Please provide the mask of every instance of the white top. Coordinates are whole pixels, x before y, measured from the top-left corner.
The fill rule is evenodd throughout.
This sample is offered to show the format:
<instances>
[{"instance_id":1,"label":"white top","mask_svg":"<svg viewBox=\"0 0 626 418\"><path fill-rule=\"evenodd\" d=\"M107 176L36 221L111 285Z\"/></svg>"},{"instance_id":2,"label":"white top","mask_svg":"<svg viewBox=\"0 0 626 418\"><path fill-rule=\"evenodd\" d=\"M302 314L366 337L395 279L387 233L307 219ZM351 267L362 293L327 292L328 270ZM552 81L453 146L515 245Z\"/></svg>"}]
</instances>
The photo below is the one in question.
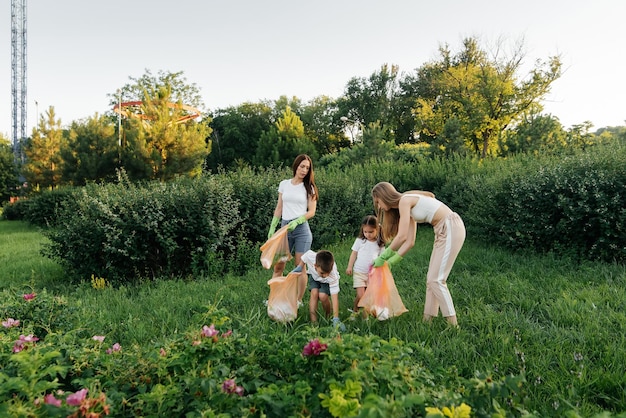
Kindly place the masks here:
<instances>
[{"instance_id":1,"label":"white top","mask_svg":"<svg viewBox=\"0 0 626 418\"><path fill-rule=\"evenodd\" d=\"M287 179L280 182L278 189L278 192L282 194L282 219L290 221L306 214L308 206L308 197L303 183L299 183L298 185L293 185L291 179Z\"/></svg>"},{"instance_id":2,"label":"white top","mask_svg":"<svg viewBox=\"0 0 626 418\"><path fill-rule=\"evenodd\" d=\"M372 266L374 259L380 255L384 249L384 247L379 246L377 241L370 241L364 238L356 238L352 247L351 246L352 251L357 251L357 256L353 267L353 271L363 273L368 273L371 266Z\"/></svg>"},{"instance_id":3,"label":"white top","mask_svg":"<svg viewBox=\"0 0 626 418\"><path fill-rule=\"evenodd\" d=\"M419 198L417 202L411 210L411 215L417 223L431 223L436 211L440 208L443 203L435 198L429 196L418 194L405 194L404 196L418 197Z\"/></svg>"},{"instance_id":4,"label":"white top","mask_svg":"<svg viewBox=\"0 0 626 418\"><path fill-rule=\"evenodd\" d=\"M305 263L307 271L307 274L310 274L314 280L323 283L328 283L330 288L331 295L338 294L339 292L339 282L340 276L337 267L336 263L333 264L333 268L329 275L325 278L320 277L317 272L315 268L315 264L316 252L310 250L302 254L301 261Z\"/></svg>"}]
</instances>

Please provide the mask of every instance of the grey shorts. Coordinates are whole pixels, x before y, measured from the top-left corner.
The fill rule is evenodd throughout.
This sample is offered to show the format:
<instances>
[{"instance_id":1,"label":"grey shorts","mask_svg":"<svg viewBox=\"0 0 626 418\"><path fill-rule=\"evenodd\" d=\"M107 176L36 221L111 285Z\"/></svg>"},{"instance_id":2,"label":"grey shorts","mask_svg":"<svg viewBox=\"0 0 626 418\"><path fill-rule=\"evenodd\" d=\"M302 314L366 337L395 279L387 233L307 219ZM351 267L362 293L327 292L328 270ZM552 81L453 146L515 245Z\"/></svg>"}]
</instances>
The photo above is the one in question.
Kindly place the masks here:
<instances>
[{"instance_id":1,"label":"grey shorts","mask_svg":"<svg viewBox=\"0 0 626 418\"><path fill-rule=\"evenodd\" d=\"M313 239L311 230L308 222L304 222L303 224L299 225L292 231L288 233L288 244L291 252L301 253L305 253L311 249L312 241ZM286 226L289 222L284 220L281 222L281 226Z\"/></svg>"},{"instance_id":2,"label":"grey shorts","mask_svg":"<svg viewBox=\"0 0 626 418\"><path fill-rule=\"evenodd\" d=\"M308 275L308 282L309 290L318 289L320 293L323 293L327 295L330 295L330 287L328 283L325 283L319 282L313 279L311 275Z\"/></svg>"}]
</instances>

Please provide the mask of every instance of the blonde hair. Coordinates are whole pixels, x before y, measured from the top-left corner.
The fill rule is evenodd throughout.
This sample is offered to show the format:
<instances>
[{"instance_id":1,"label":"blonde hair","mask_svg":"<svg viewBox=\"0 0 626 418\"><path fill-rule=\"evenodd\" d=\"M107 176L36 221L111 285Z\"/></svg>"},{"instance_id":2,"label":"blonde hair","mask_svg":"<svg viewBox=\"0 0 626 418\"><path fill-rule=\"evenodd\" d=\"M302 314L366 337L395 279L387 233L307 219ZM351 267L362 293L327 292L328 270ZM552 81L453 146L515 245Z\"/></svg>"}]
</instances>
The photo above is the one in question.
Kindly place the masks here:
<instances>
[{"instance_id":1,"label":"blonde hair","mask_svg":"<svg viewBox=\"0 0 626 418\"><path fill-rule=\"evenodd\" d=\"M377 216L381 223L381 234L383 241L387 243L391 241L397 234L400 216L398 207L402 194L397 191L393 185L387 182L379 182L372 188L371 195L372 195L374 208L377 212ZM377 200L383 203L387 206L388 210L383 210L379 208L376 202Z\"/></svg>"}]
</instances>

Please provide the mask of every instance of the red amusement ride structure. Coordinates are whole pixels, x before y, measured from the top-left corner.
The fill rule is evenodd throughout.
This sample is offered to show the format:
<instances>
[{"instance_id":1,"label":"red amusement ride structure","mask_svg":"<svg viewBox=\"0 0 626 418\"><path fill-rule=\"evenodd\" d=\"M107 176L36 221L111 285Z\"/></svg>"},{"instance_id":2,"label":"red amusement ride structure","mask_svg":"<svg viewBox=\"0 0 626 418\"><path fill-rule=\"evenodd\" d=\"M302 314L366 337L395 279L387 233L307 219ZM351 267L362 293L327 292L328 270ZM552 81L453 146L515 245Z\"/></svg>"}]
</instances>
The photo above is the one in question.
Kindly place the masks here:
<instances>
[{"instance_id":1,"label":"red amusement ride structure","mask_svg":"<svg viewBox=\"0 0 626 418\"><path fill-rule=\"evenodd\" d=\"M125 117L132 117L144 120L151 120L152 117L144 113L141 108L144 104L144 101L129 101L117 104L113 107L113 111L118 114ZM173 109L183 110L185 112L177 119L176 123L181 123L198 117L202 114L199 110L191 106L187 105L168 102L166 107Z\"/></svg>"}]
</instances>

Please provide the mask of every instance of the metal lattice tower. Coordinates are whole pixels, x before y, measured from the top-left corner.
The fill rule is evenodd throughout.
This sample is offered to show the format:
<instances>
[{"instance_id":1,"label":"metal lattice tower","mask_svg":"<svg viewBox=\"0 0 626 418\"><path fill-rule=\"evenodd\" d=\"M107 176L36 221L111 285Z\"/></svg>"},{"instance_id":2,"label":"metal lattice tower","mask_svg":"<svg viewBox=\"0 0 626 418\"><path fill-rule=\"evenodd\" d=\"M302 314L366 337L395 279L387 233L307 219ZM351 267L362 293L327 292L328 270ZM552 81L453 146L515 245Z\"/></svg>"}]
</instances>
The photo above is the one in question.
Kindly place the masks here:
<instances>
[{"instance_id":1,"label":"metal lattice tower","mask_svg":"<svg viewBox=\"0 0 626 418\"><path fill-rule=\"evenodd\" d=\"M27 28L26 7L26 0L11 0L11 48L12 52L11 65L12 83L11 87L12 101L12 135L13 149L16 162L23 161L22 144L26 138L27 110L27 92L26 75L27 65L26 48L27 44L26 39Z\"/></svg>"}]
</instances>

